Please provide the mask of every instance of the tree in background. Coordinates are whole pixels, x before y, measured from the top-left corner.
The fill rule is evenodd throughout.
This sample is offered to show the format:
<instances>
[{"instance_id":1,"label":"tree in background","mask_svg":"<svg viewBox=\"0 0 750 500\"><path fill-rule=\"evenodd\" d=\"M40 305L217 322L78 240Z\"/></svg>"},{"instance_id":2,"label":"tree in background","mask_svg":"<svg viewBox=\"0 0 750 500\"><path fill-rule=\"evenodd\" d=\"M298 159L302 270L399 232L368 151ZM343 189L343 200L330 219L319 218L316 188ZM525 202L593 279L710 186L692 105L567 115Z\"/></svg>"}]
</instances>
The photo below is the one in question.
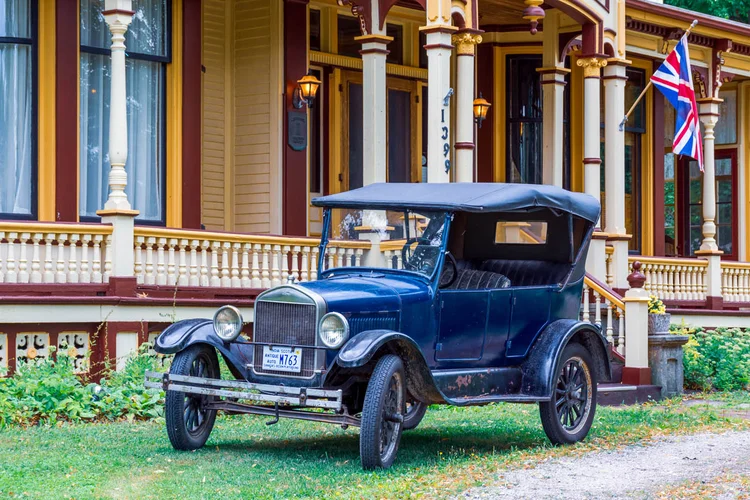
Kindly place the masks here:
<instances>
[{"instance_id":1,"label":"tree in background","mask_svg":"<svg viewBox=\"0 0 750 500\"><path fill-rule=\"evenodd\" d=\"M725 0L665 0L665 3L679 7L744 23L750 24L750 0L733 0L729 1Z\"/></svg>"}]
</instances>

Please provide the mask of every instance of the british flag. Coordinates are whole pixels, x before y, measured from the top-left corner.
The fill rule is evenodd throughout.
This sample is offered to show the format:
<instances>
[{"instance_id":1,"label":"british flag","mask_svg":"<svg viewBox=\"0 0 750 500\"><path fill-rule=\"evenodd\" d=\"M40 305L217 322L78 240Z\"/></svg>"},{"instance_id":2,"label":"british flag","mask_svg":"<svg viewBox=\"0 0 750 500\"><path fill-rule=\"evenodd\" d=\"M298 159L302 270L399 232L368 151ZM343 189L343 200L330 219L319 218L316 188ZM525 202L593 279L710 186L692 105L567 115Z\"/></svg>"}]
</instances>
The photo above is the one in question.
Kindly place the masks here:
<instances>
[{"instance_id":1,"label":"british flag","mask_svg":"<svg viewBox=\"0 0 750 500\"><path fill-rule=\"evenodd\" d=\"M703 159L702 144L696 99L693 84L691 67L688 48L687 36L683 36L675 48L651 77L651 81L666 97L676 110L676 131L673 143L673 153L691 157L697 161L702 172L703 168Z\"/></svg>"}]
</instances>

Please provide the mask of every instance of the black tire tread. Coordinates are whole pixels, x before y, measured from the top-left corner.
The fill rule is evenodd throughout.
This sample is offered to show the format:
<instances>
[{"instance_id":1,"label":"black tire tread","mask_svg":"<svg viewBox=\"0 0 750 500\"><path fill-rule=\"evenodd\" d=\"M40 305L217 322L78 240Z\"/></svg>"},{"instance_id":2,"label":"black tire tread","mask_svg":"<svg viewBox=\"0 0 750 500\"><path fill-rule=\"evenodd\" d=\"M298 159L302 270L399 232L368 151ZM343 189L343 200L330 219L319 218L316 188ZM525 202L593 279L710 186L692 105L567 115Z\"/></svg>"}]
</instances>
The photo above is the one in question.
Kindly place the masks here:
<instances>
[{"instance_id":1,"label":"black tire tread","mask_svg":"<svg viewBox=\"0 0 750 500\"><path fill-rule=\"evenodd\" d=\"M379 448L379 418L382 411L384 394L394 373L400 371L403 379L403 363L398 356L388 354L379 359L368 383L363 407L360 431L360 456L363 469L368 470L379 468L386 468L390 466L397 452L399 435L397 439L396 448L389 463L382 463Z\"/></svg>"}]
</instances>

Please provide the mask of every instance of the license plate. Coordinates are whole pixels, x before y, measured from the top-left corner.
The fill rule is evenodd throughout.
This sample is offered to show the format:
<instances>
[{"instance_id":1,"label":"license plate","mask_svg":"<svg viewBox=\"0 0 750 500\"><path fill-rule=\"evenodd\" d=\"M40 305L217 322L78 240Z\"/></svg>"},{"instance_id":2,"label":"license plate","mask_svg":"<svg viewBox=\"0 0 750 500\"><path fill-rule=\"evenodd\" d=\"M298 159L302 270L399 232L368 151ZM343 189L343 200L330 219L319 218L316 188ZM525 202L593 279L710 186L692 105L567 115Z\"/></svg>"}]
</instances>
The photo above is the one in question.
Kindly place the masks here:
<instances>
[{"instance_id":1,"label":"license plate","mask_svg":"<svg viewBox=\"0 0 750 500\"><path fill-rule=\"evenodd\" d=\"M298 348L271 346L263 346L263 353L262 368L265 370L280 371L284 372L297 373L301 372L301 367L302 349Z\"/></svg>"}]
</instances>

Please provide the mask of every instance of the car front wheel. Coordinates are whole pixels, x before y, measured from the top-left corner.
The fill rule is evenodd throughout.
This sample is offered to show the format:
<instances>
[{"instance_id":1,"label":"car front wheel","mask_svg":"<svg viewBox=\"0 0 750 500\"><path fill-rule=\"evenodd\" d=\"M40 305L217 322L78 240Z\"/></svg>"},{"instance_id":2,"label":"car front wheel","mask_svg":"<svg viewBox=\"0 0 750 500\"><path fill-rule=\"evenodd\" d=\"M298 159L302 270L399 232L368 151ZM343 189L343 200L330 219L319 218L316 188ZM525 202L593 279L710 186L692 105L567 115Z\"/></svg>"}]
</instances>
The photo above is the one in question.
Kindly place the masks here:
<instances>
[{"instance_id":1,"label":"car front wheel","mask_svg":"<svg viewBox=\"0 0 750 500\"><path fill-rule=\"evenodd\" d=\"M169 439L173 447L178 450L194 450L202 447L207 440L213 428L217 411L204 408L215 397L174 391L167 391L165 401L165 417ZM220 378L220 373L218 361L215 350L207 345L196 344L181 352L176 355L170 368L170 374L207 378Z\"/></svg>"},{"instance_id":2,"label":"car front wheel","mask_svg":"<svg viewBox=\"0 0 750 500\"><path fill-rule=\"evenodd\" d=\"M360 456L363 469L368 470L379 468L387 468L394 462L404 425L405 403L405 378L403 365L401 359L394 355L386 355L379 359L368 383L362 412L360 432Z\"/></svg>"},{"instance_id":3,"label":"car front wheel","mask_svg":"<svg viewBox=\"0 0 750 500\"><path fill-rule=\"evenodd\" d=\"M555 445L575 443L585 438L589 431L595 414L597 382L591 355L582 345L575 343L567 345L560 359L558 372L551 401L540 403L540 413L543 427L550 441Z\"/></svg>"}]
</instances>

